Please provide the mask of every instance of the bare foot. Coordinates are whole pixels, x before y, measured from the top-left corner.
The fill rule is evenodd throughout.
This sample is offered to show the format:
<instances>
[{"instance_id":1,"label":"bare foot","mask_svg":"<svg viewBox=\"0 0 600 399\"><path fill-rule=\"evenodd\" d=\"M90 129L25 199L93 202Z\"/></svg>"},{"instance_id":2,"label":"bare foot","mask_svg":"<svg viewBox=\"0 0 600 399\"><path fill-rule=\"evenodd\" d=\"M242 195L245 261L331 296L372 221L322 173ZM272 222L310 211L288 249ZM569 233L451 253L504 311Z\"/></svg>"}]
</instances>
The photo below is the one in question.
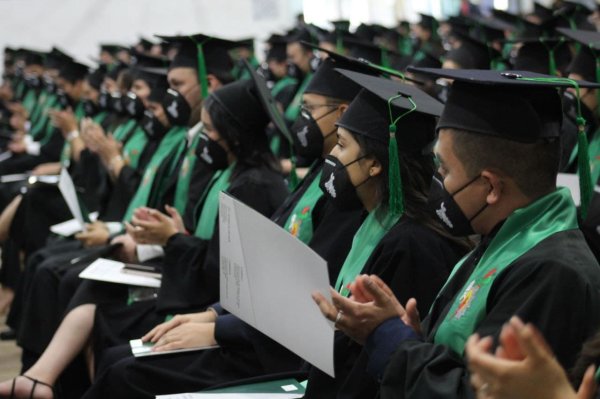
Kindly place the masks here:
<instances>
[{"instance_id":1,"label":"bare foot","mask_svg":"<svg viewBox=\"0 0 600 399\"><path fill-rule=\"evenodd\" d=\"M54 395L52 390L49 386L45 385L40 382L36 384L34 381L24 376L19 376L12 380L11 380L0 383L0 397L10 397L13 387L14 382L14 397L18 399L21 398L48 399L53 399Z\"/></svg>"},{"instance_id":2,"label":"bare foot","mask_svg":"<svg viewBox=\"0 0 600 399\"><path fill-rule=\"evenodd\" d=\"M2 287L4 288L0 288L0 315L3 315L7 313L10 308L11 305L14 298L14 290L11 289L6 287Z\"/></svg>"}]
</instances>

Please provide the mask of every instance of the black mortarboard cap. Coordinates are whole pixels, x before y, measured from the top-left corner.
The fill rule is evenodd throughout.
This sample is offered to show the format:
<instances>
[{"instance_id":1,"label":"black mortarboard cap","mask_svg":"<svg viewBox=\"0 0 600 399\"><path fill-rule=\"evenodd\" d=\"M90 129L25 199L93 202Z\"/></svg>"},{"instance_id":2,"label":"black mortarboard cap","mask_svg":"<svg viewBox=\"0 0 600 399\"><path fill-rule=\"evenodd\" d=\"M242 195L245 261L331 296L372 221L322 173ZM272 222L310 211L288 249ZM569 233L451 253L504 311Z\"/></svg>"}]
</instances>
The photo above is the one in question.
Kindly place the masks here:
<instances>
[{"instance_id":1,"label":"black mortarboard cap","mask_svg":"<svg viewBox=\"0 0 600 399\"><path fill-rule=\"evenodd\" d=\"M563 28L556 28L559 33L569 39L583 45L573 59L569 68L569 72L577 74L587 80L600 82L600 71L597 65L597 61L600 56L600 33L595 31L574 30Z\"/></svg>"},{"instance_id":2,"label":"black mortarboard cap","mask_svg":"<svg viewBox=\"0 0 600 399\"><path fill-rule=\"evenodd\" d=\"M559 136L562 114L560 97L555 87L571 87L567 80L553 76L524 71L462 70L422 68L409 68L409 70L421 74L454 80L448 98L437 128L451 128L523 142L531 142L541 138L551 138ZM600 85L591 82L581 81L579 87L600 87Z\"/></svg>"},{"instance_id":3,"label":"black mortarboard cap","mask_svg":"<svg viewBox=\"0 0 600 399\"><path fill-rule=\"evenodd\" d=\"M287 60L287 38L281 35L273 34L269 38L266 43L270 44L265 56L266 60L275 60L281 62Z\"/></svg>"},{"instance_id":4,"label":"black mortarboard cap","mask_svg":"<svg viewBox=\"0 0 600 399\"><path fill-rule=\"evenodd\" d=\"M486 69L490 68L492 60L500 58L501 54L487 44L480 41L470 36L460 33L455 36L461 41L460 46L449 51L444 57L444 59L452 61L458 64L463 69Z\"/></svg>"},{"instance_id":5,"label":"black mortarboard cap","mask_svg":"<svg viewBox=\"0 0 600 399\"><path fill-rule=\"evenodd\" d=\"M548 19L552 17L553 15L553 10L543 5L538 2L534 2L534 9L532 13L534 15L541 19L543 21Z\"/></svg>"},{"instance_id":6,"label":"black mortarboard cap","mask_svg":"<svg viewBox=\"0 0 600 399\"><path fill-rule=\"evenodd\" d=\"M419 13L420 17L420 22L419 20L418 25L435 33L439 27L439 23L436 18L430 15L422 13Z\"/></svg>"},{"instance_id":7,"label":"black mortarboard cap","mask_svg":"<svg viewBox=\"0 0 600 399\"><path fill-rule=\"evenodd\" d=\"M333 20L335 21L330 21L336 31L349 32L350 26L350 21L348 20Z\"/></svg>"},{"instance_id":8,"label":"black mortarboard cap","mask_svg":"<svg viewBox=\"0 0 600 399\"><path fill-rule=\"evenodd\" d=\"M34 65L38 65L43 66L44 62L45 54L40 51L23 48L19 50L19 54L23 60L26 66Z\"/></svg>"},{"instance_id":9,"label":"black mortarboard cap","mask_svg":"<svg viewBox=\"0 0 600 399\"><path fill-rule=\"evenodd\" d=\"M168 88L167 74L168 70L167 68L149 68L141 67L136 69L135 79L140 79L145 81L150 87L151 91L147 100L160 103L165 95Z\"/></svg>"},{"instance_id":10,"label":"black mortarboard cap","mask_svg":"<svg viewBox=\"0 0 600 399\"><path fill-rule=\"evenodd\" d=\"M294 30L287 35L288 43L300 42L317 43L318 41L317 32L315 32L314 28L310 29L307 26L302 28L298 28Z\"/></svg>"},{"instance_id":11,"label":"black mortarboard cap","mask_svg":"<svg viewBox=\"0 0 600 399\"><path fill-rule=\"evenodd\" d=\"M375 29L371 26L364 23L361 23L357 28L354 33L357 38L368 42L373 42L375 38L377 33Z\"/></svg>"},{"instance_id":12,"label":"black mortarboard cap","mask_svg":"<svg viewBox=\"0 0 600 399\"><path fill-rule=\"evenodd\" d=\"M170 64L170 69L178 67L186 67L198 69L199 51L199 45L202 49L202 54L206 67L208 73L220 71L230 71L233 67L233 62L229 54L229 51L239 45L234 41L223 39L202 34L194 34L187 36L156 36L163 40L178 45L178 50L177 54Z\"/></svg>"},{"instance_id":13,"label":"black mortarboard cap","mask_svg":"<svg viewBox=\"0 0 600 399\"><path fill-rule=\"evenodd\" d=\"M245 79L228 84L220 88L210 95L211 97L223 107L230 117L238 123L242 127L247 127L254 131L264 131L270 120L269 116L264 107L255 84L252 80Z\"/></svg>"},{"instance_id":14,"label":"black mortarboard cap","mask_svg":"<svg viewBox=\"0 0 600 399\"><path fill-rule=\"evenodd\" d=\"M154 56L140 53L136 51L131 51L132 58L131 67L136 68L166 68L170 65L170 61L167 57L161 56Z\"/></svg>"},{"instance_id":15,"label":"black mortarboard cap","mask_svg":"<svg viewBox=\"0 0 600 399\"><path fill-rule=\"evenodd\" d=\"M523 70L544 74L555 75L557 71L564 73L568 67L571 60L571 53L568 44L562 39L551 39L541 38L539 39L514 39L510 41L522 43L517 52L516 56L511 60L514 69Z\"/></svg>"},{"instance_id":16,"label":"black mortarboard cap","mask_svg":"<svg viewBox=\"0 0 600 399\"><path fill-rule=\"evenodd\" d=\"M141 37L138 43L145 51L150 51L154 45L154 43L147 39L143 37Z\"/></svg>"},{"instance_id":17,"label":"black mortarboard cap","mask_svg":"<svg viewBox=\"0 0 600 399\"><path fill-rule=\"evenodd\" d=\"M114 56L115 55L121 51L129 51L129 49L125 46L119 44L115 44L109 43L111 44L101 44L100 46L101 52L106 52Z\"/></svg>"},{"instance_id":18,"label":"black mortarboard cap","mask_svg":"<svg viewBox=\"0 0 600 399\"><path fill-rule=\"evenodd\" d=\"M105 67L100 67L89 73L86 78L86 79L92 88L93 87L95 90L100 91L106 71Z\"/></svg>"},{"instance_id":19,"label":"black mortarboard cap","mask_svg":"<svg viewBox=\"0 0 600 399\"><path fill-rule=\"evenodd\" d=\"M51 51L46 54L44 62L44 67L48 69L59 69L62 64L73 60L73 57L72 57L56 47L53 47Z\"/></svg>"},{"instance_id":20,"label":"black mortarboard cap","mask_svg":"<svg viewBox=\"0 0 600 399\"><path fill-rule=\"evenodd\" d=\"M419 152L434 139L435 118L442 113L443 104L416 87L400 82L347 70L338 70L342 75L358 84L362 89L338 122L338 126L345 128L356 134L362 135L386 144L389 142L390 111L388 105L388 101L393 98L391 102L393 119L416 106L415 112L400 120L399 125L405 126L405 123L410 122L414 123L415 131L422 131L417 125L427 120L432 128L429 135L405 134L401 130L398 134L399 149L409 152Z\"/></svg>"},{"instance_id":21,"label":"black mortarboard cap","mask_svg":"<svg viewBox=\"0 0 600 399\"><path fill-rule=\"evenodd\" d=\"M490 42L505 39L504 31L508 30L510 31L514 30L513 25L505 23L501 20L490 17L485 17L471 16L473 17L466 17L471 20L475 28L471 33L471 35L485 42Z\"/></svg>"},{"instance_id":22,"label":"black mortarboard cap","mask_svg":"<svg viewBox=\"0 0 600 399\"><path fill-rule=\"evenodd\" d=\"M84 79L88 73L89 69L89 66L73 61L72 61L62 65L62 66L59 70L59 76L66 80L73 83Z\"/></svg>"}]
</instances>

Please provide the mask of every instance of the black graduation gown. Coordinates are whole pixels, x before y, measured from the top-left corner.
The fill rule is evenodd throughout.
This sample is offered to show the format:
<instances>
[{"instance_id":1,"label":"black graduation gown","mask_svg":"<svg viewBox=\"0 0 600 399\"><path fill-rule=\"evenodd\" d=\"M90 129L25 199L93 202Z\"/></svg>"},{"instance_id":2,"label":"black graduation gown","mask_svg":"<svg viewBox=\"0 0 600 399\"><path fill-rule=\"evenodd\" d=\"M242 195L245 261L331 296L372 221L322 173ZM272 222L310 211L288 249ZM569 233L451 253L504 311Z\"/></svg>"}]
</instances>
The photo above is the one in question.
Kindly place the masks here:
<instances>
[{"instance_id":1,"label":"black graduation gown","mask_svg":"<svg viewBox=\"0 0 600 399\"><path fill-rule=\"evenodd\" d=\"M299 357L258 331L229 313L218 318L215 328L215 337L221 348L191 354L173 356L169 355L150 359L137 360L132 357L128 346L111 348L102 355L99 367L99 378L85 398L107 397L148 398L156 394L173 392L173 387L180 391L195 391L211 386L247 378L289 371L298 371L303 363ZM361 211L340 212L323 195L316 203L312 211L314 235L309 245L328 262L329 273L333 283L350 248L354 234L359 227L364 216ZM296 204L320 170L320 164L315 166L300 185L274 214L272 218L279 225L283 226ZM112 367L118 360L122 360Z\"/></svg>"},{"instance_id":2,"label":"black graduation gown","mask_svg":"<svg viewBox=\"0 0 600 399\"><path fill-rule=\"evenodd\" d=\"M596 331L600 322L600 270L580 231L567 231L552 235L515 261L513 266L502 271L493 282L487 301L487 315L475 331L481 336L493 336L496 341L503 325L512 315L517 315L525 322L530 322L538 327L552 348L561 365L567 369L573 365L583 342ZM408 340L401 343L389 360L381 385L381 398L474 398L475 394L470 386L469 375L464 359L444 346L433 343L434 335L456 296L467 281L476 263L472 260L465 263L441 293L423 324L426 340Z\"/></svg>"},{"instance_id":3,"label":"black graduation gown","mask_svg":"<svg viewBox=\"0 0 600 399\"><path fill-rule=\"evenodd\" d=\"M466 253L467 248L447 239L430 229L405 216L385 235L368 260L362 273L378 275L389 285L402 304L411 298L416 297L420 314L426 314L440 289L446 280L455 263ZM379 386L378 382L367 373L368 356L362 346L353 341L337 330L334 345L336 379L311 366L305 398L355 398L359 399L376 397Z\"/></svg>"},{"instance_id":4,"label":"black graduation gown","mask_svg":"<svg viewBox=\"0 0 600 399\"><path fill-rule=\"evenodd\" d=\"M217 218L213 239L205 240L183 234L177 234L171 238L165 247L165 256L162 263L164 265L161 284L157 299L140 302L134 306L128 306L122 301L116 301L112 304L98 305L96 312L94 335L95 349L99 354L105 348L127 342L131 338L147 332L170 313L180 313L202 310L218 300L219 282L219 235ZM264 167L242 170L238 175L233 177L228 192L237 199L264 215L269 216L278 208L287 195L288 191L281 175ZM143 312L146 316L140 317Z\"/></svg>"}]
</instances>

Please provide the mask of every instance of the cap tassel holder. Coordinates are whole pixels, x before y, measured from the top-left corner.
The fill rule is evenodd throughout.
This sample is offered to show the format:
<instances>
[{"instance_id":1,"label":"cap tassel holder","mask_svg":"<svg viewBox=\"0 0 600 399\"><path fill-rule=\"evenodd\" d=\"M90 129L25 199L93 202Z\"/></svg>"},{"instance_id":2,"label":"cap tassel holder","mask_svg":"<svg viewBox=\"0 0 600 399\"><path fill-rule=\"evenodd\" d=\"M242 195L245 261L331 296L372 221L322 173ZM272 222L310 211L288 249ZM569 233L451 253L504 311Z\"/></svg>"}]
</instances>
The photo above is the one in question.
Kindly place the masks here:
<instances>
[{"instance_id":1,"label":"cap tassel holder","mask_svg":"<svg viewBox=\"0 0 600 399\"><path fill-rule=\"evenodd\" d=\"M388 98L388 107L390 118L389 133L390 135L388 148L389 168L388 172L389 182L389 208L391 213L399 216L403 214L405 209L401 171L400 173L399 149L396 136L398 121L404 117L417 109L417 106L411 97L406 97L401 94ZM399 98L406 98L412 104L412 108L393 120L392 107L392 102Z\"/></svg>"},{"instance_id":2,"label":"cap tassel holder","mask_svg":"<svg viewBox=\"0 0 600 399\"><path fill-rule=\"evenodd\" d=\"M578 170L580 189L581 207L581 214L582 220L586 218L592 195L592 184L590 163L589 158L588 141L586 131L586 121L581 112L581 106L579 85L576 80L565 78L528 78L520 77L517 79L528 81L536 82L568 84L574 88L576 92L577 103L577 116L576 121L578 128Z\"/></svg>"}]
</instances>

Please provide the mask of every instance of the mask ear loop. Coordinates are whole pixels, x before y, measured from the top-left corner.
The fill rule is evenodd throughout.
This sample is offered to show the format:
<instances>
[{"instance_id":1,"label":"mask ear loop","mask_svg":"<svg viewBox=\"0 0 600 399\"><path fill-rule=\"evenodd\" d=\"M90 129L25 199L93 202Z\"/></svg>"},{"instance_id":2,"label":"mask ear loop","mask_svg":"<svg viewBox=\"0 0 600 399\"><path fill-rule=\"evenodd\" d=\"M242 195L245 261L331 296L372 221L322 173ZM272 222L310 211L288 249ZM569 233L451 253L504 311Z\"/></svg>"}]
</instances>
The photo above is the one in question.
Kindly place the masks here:
<instances>
[{"instance_id":1,"label":"mask ear loop","mask_svg":"<svg viewBox=\"0 0 600 399\"><path fill-rule=\"evenodd\" d=\"M584 220L586 218L592 194L592 185L588 146L588 141L586 133L586 121L581 112L580 89L578 82L575 80L567 78L533 78L517 77L518 80L556 84L567 84L574 88L576 92L577 117L576 121L578 128L578 171L580 187L581 209L581 216Z\"/></svg>"},{"instance_id":2,"label":"mask ear loop","mask_svg":"<svg viewBox=\"0 0 600 399\"><path fill-rule=\"evenodd\" d=\"M399 216L403 214L405 209L402 180L401 178L397 139L396 135L398 121L417 109L417 106L410 96L406 96L399 94L388 99L388 107L390 120L389 131L389 144L388 148L389 166L388 174L389 180L389 208L392 213ZM393 117L392 106L392 102L399 98L406 98L411 104L412 108L402 114L395 119Z\"/></svg>"}]
</instances>

